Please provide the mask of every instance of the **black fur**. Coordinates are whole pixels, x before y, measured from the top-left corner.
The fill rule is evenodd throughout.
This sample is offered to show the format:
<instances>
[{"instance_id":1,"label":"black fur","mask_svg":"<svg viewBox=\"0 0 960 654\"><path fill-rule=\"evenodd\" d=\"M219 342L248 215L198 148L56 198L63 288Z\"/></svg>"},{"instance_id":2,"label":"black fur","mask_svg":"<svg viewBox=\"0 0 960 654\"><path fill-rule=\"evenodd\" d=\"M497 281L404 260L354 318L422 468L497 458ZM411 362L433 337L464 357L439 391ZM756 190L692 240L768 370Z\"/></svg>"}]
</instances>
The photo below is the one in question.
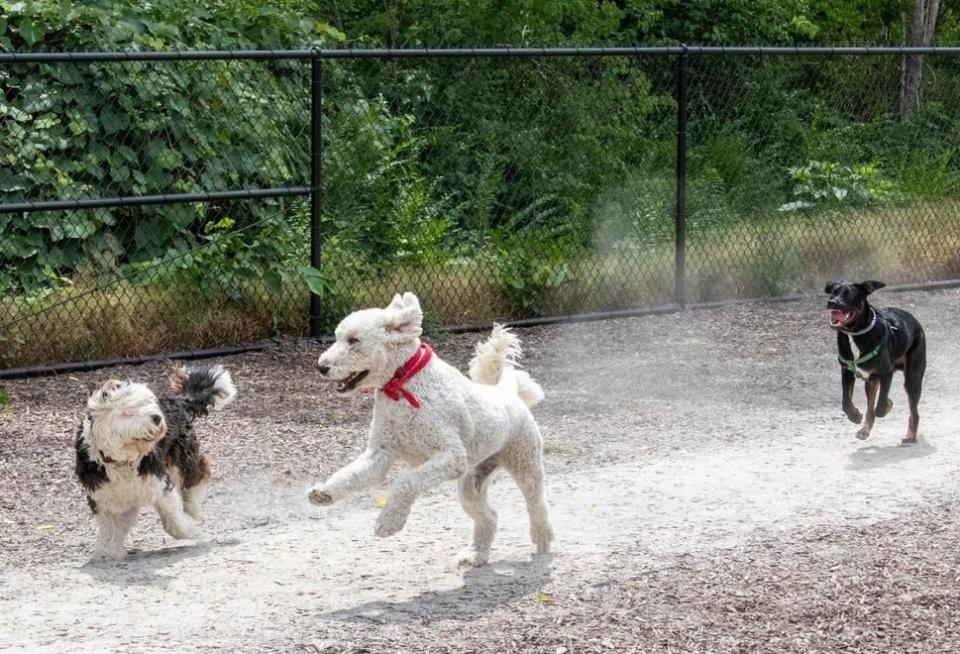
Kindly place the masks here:
<instances>
[{"instance_id":1,"label":"black fur","mask_svg":"<svg viewBox=\"0 0 960 654\"><path fill-rule=\"evenodd\" d=\"M80 482L86 490L91 492L96 490L104 483L108 480L106 468L104 466L90 458L88 448L82 437L84 428L82 423L75 439L76 456L75 471Z\"/></svg>"},{"instance_id":2,"label":"black fur","mask_svg":"<svg viewBox=\"0 0 960 654\"><path fill-rule=\"evenodd\" d=\"M141 459L137 469L139 476L143 477L149 475L153 475L164 481L166 490L171 490L173 486L165 467L164 462L164 458L159 454L157 449L156 449Z\"/></svg>"},{"instance_id":3,"label":"black fur","mask_svg":"<svg viewBox=\"0 0 960 654\"><path fill-rule=\"evenodd\" d=\"M858 423L862 417L852 400L853 387L857 376L851 366L866 375L865 383L868 390L867 422L857 435L865 439L871 431L874 416L883 418L890 409L889 393L894 373L898 370L904 372L904 387L908 398L910 417L905 442L915 442L919 418L917 410L926 363L926 343L924 331L915 317L905 310L894 308L873 308L866 298L875 290L884 286L882 282L866 281L861 283L841 282L829 282L824 291L831 295L826 306L832 311L842 310L852 317L851 322L837 327L837 341L841 371L842 393L842 409L851 421ZM852 337L861 358L852 366L854 355L850 343ZM870 406L870 391L876 393L875 404Z\"/></svg>"}]
</instances>

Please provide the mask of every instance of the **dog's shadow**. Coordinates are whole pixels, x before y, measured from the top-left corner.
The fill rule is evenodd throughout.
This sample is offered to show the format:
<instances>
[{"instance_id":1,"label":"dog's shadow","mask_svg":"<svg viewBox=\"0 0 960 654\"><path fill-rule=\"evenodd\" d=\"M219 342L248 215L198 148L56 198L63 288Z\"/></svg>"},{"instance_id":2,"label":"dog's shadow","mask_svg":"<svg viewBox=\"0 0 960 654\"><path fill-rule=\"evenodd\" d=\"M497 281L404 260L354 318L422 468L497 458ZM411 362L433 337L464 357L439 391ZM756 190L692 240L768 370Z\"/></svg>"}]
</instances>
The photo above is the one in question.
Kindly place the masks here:
<instances>
[{"instance_id":1,"label":"dog's shadow","mask_svg":"<svg viewBox=\"0 0 960 654\"><path fill-rule=\"evenodd\" d=\"M496 561L484 566L467 570L463 576L463 585L459 588L442 591L427 591L407 600L394 602L386 601L367 602L356 607L323 613L316 617L323 620L383 624L400 624L410 622L427 623L442 619L465 621L472 620L493 609L537 592L550 578L552 557L548 555L539 555L525 561Z\"/></svg>"},{"instance_id":2,"label":"dog's shadow","mask_svg":"<svg viewBox=\"0 0 960 654\"><path fill-rule=\"evenodd\" d=\"M848 469L853 470L869 470L899 463L909 460L928 456L937 450L926 441L920 441L914 444L882 446L872 445L861 447L849 454Z\"/></svg>"},{"instance_id":3,"label":"dog's shadow","mask_svg":"<svg viewBox=\"0 0 960 654\"><path fill-rule=\"evenodd\" d=\"M216 539L209 541L203 541L192 544L185 544L153 550L128 550L127 556L123 560L117 561L101 559L92 559L79 567L79 571L98 581L124 587L138 586L165 587L177 576L173 573L163 574L164 570L183 560L207 555L215 549L237 545L241 542L236 539Z\"/></svg>"}]
</instances>

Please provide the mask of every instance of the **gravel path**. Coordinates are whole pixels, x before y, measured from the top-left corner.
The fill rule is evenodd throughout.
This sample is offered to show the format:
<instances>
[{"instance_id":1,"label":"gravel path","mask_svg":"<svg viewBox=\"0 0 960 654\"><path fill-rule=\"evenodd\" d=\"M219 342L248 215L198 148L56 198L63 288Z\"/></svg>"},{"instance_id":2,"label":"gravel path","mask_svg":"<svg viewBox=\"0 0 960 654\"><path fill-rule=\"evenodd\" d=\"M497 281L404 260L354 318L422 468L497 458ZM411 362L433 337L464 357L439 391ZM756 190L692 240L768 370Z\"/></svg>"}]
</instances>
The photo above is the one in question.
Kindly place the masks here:
<instances>
[{"instance_id":1,"label":"gravel path","mask_svg":"<svg viewBox=\"0 0 960 654\"><path fill-rule=\"evenodd\" d=\"M82 651L527 652L657 651L662 652L960 652L956 486L960 465L956 418L960 400L953 372L960 361L960 290L882 294L880 300L914 311L928 332L930 357L921 408L920 445L899 447L906 424L905 398L898 383L892 394L896 407L863 444L839 410L839 380L833 339L820 298L524 330L527 365L549 396L536 411L546 437L550 500L558 539L551 559L532 559L520 494L506 477L497 476L491 493L501 524L489 567L463 572L450 565L470 533L451 484L419 500L404 531L387 541L373 538L377 490L322 511L306 504L303 490L362 450L370 408L367 399L338 400L311 373L317 349L308 343L282 342L275 351L225 359L240 387L238 402L202 425L202 437L216 465L203 540L177 543L166 538L152 512L142 514L125 562L88 564L95 529L72 473L71 439L87 393L108 376L133 377L161 385L165 370L158 365L4 384L12 403L0 409L0 651ZM477 335L433 340L438 354L463 367Z\"/></svg>"}]
</instances>

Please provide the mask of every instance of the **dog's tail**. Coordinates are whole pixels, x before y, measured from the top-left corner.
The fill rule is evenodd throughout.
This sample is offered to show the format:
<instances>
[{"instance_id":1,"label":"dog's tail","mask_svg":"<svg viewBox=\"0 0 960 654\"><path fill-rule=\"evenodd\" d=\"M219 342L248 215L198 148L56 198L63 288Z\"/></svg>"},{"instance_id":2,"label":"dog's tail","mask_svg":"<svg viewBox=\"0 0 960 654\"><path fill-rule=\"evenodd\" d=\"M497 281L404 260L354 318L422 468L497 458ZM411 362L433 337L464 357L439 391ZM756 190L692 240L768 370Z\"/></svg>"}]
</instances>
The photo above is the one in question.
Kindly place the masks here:
<instances>
[{"instance_id":1,"label":"dog's tail","mask_svg":"<svg viewBox=\"0 0 960 654\"><path fill-rule=\"evenodd\" d=\"M544 392L538 383L525 371L518 369L518 360L523 356L519 338L504 326L495 323L490 338L476 346L475 353L469 365L469 376L474 382L489 385L508 386L527 406L532 407L544 399Z\"/></svg>"},{"instance_id":2,"label":"dog's tail","mask_svg":"<svg viewBox=\"0 0 960 654\"><path fill-rule=\"evenodd\" d=\"M192 406L200 413L206 413L208 409L220 410L235 399L237 393L230 372L221 365L216 365L208 368L188 369L183 366L176 366L171 374L170 385L172 393Z\"/></svg>"}]
</instances>

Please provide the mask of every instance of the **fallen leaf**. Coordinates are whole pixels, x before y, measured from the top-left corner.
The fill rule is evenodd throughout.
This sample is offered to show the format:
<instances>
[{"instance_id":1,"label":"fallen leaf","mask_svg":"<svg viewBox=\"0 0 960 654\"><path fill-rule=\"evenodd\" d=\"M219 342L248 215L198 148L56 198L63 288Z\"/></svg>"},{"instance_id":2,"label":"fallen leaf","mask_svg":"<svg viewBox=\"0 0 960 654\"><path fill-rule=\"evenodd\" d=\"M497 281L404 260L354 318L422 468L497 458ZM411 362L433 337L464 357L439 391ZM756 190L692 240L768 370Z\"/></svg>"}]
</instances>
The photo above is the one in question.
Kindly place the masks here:
<instances>
[{"instance_id":1,"label":"fallen leaf","mask_svg":"<svg viewBox=\"0 0 960 654\"><path fill-rule=\"evenodd\" d=\"M379 495L375 497L374 502L376 507L381 509L387 506L388 498L386 495Z\"/></svg>"}]
</instances>

